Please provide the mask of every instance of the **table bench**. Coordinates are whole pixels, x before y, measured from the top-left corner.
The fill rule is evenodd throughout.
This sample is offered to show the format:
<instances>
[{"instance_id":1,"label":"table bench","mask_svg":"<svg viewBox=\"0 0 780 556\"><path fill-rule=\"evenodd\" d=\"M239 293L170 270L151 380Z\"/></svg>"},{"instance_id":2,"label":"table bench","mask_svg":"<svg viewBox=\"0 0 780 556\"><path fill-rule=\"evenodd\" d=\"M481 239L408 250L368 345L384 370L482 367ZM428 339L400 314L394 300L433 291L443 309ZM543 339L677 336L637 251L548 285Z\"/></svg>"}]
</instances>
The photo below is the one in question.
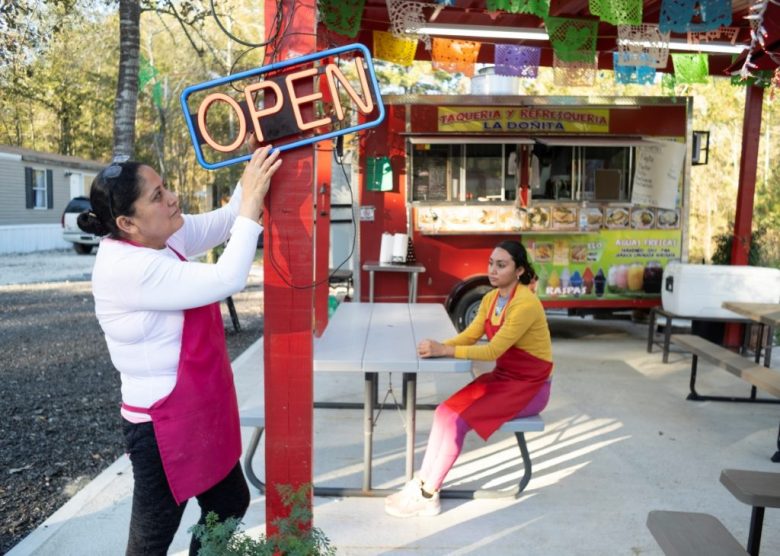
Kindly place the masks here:
<instances>
[{"instance_id":1,"label":"table bench","mask_svg":"<svg viewBox=\"0 0 780 556\"><path fill-rule=\"evenodd\" d=\"M763 366L730 350L698 336L685 334L675 334L670 337L672 342L690 352L692 356L690 383L690 392L686 399L697 401L705 400L762 403L780 403L780 399L773 399L759 398L755 395L758 387L776 396L780 393L780 373L769 368ZM699 357L729 372L735 376L751 384L751 392L749 397L718 396L702 395L697 392L695 386Z\"/></svg>"},{"instance_id":2,"label":"table bench","mask_svg":"<svg viewBox=\"0 0 780 556\"><path fill-rule=\"evenodd\" d=\"M498 430L515 434L516 439L524 467L524 473L518 484L509 490L487 489L468 490L444 489L440 491L440 498L470 498L474 499L516 497L525 489L532 476L532 463L525 439L525 432L540 432L544 430L545 426L544 422L540 415L535 415L526 417L512 419L503 424Z\"/></svg>"},{"instance_id":3,"label":"table bench","mask_svg":"<svg viewBox=\"0 0 780 556\"><path fill-rule=\"evenodd\" d=\"M538 415L513 419L503 424L499 431L514 432L523 463L524 473L518 484L509 490L487 489L468 490L448 489L443 489L439 495L443 498L463 498L476 499L510 497L517 497L526 487L532 476L532 464L525 438L525 432L542 432L545 426L543 419ZM252 466L252 461L256 453L265 426L264 413L264 407L256 405L240 410L240 425L253 428L252 435L244 455L244 471L249 482L259 490L261 494L265 494L265 483L257 476ZM315 486L315 494L318 492Z\"/></svg>"},{"instance_id":4,"label":"table bench","mask_svg":"<svg viewBox=\"0 0 780 556\"><path fill-rule=\"evenodd\" d=\"M749 554L718 519L710 514L702 513L657 510L649 512L646 525L666 556L745 556Z\"/></svg>"},{"instance_id":5,"label":"table bench","mask_svg":"<svg viewBox=\"0 0 780 556\"><path fill-rule=\"evenodd\" d=\"M764 512L766 507L780 507L780 473L763 472L747 470L723 469L720 478L720 482L740 501L752 507L750 526L747 545L747 551L752 556L758 556L763 526Z\"/></svg>"}]
</instances>

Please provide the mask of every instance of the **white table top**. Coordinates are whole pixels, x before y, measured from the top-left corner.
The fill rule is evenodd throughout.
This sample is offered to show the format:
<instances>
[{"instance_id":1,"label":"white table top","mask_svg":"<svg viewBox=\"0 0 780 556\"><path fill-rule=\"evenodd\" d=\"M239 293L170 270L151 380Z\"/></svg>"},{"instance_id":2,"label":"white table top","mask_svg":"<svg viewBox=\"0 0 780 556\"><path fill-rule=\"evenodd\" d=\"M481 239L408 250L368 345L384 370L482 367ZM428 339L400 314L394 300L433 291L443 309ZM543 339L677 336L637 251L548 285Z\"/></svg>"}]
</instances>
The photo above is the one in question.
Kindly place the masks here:
<instances>
[{"instance_id":1,"label":"white table top","mask_svg":"<svg viewBox=\"0 0 780 556\"><path fill-rule=\"evenodd\" d=\"M411 373L434 372L470 372L472 361L452 358L418 359L416 348L419 341L426 339L442 340L456 335L456 331L443 306L439 304L421 303L341 303L331 319L323 335L314 341L314 371L344 372L400 372Z\"/></svg>"}]
</instances>

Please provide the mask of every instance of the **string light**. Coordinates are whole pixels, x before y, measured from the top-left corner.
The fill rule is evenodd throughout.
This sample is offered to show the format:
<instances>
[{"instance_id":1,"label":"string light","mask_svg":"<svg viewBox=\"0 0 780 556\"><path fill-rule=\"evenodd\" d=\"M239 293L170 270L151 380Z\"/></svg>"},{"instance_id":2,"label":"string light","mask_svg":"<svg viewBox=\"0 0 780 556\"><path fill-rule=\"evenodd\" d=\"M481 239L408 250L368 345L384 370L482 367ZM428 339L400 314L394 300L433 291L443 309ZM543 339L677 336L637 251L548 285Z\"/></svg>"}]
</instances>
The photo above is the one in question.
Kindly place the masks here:
<instances>
[{"instance_id":1,"label":"string light","mask_svg":"<svg viewBox=\"0 0 780 556\"><path fill-rule=\"evenodd\" d=\"M741 79L746 80L753 75L752 70L757 69L757 65L752 61L754 55L759 49L775 63L780 65L780 55L767 51L765 40L768 34L764 26L764 19L766 10L770 3L776 5L780 5L780 0L757 0L749 7L749 13L745 17L749 22L751 26L750 34L751 40L743 65L739 72Z\"/></svg>"}]
</instances>

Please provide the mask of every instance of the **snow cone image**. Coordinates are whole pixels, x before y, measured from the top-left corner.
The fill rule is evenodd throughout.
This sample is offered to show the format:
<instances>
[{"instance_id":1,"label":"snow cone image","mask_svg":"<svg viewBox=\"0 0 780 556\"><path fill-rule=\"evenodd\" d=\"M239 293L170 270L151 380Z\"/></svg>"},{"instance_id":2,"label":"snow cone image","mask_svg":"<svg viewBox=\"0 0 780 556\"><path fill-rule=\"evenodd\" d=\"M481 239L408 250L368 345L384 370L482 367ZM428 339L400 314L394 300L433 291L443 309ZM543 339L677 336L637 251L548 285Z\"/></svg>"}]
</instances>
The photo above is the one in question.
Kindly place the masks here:
<instances>
[{"instance_id":1,"label":"snow cone image","mask_svg":"<svg viewBox=\"0 0 780 556\"><path fill-rule=\"evenodd\" d=\"M570 275L569 270L568 268L564 268L560 274L561 288L565 290L567 288L570 286Z\"/></svg>"},{"instance_id":2,"label":"snow cone image","mask_svg":"<svg viewBox=\"0 0 780 556\"><path fill-rule=\"evenodd\" d=\"M553 269L547 281L547 288L546 290L548 295L559 295L560 291L561 282L557 270Z\"/></svg>"},{"instance_id":3,"label":"snow cone image","mask_svg":"<svg viewBox=\"0 0 780 556\"><path fill-rule=\"evenodd\" d=\"M574 292L573 292L575 296L579 296L582 292L581 288L583 283L583 280L579 272L575 270L572 274L570 280L570 287L574 288Z\"/></svg>"},{"instance_id":4,"label":"snow cone image","mask_svg":"<svg viewBox=\"0 0 780 556\"><path fill-rule=\"evenodd\" d=\"M604 274L602 269L600 268L594 278L595 290L596 296L600 297L604 295L605 287L607 280Z\"/></svg>"},{"instance_id":5,"label":"snow cone image","mask_svg":"<svg viewBox=\"0 0 780 556\"><path fill-rule=\"evenodd\" d=\"M590 267L587 267L583 274L583 285L585 289L585 293L589 295L593 292L594 280L594 275Z\"/></svg>"}]
</instances>

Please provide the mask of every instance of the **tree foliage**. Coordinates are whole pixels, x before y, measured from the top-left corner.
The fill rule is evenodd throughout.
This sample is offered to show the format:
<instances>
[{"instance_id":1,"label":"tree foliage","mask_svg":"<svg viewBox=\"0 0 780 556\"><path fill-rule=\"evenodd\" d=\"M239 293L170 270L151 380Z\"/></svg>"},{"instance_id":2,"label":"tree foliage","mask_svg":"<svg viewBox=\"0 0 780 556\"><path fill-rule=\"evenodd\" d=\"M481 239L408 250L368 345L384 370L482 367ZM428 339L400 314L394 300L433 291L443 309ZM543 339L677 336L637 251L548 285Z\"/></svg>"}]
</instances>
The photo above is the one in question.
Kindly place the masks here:
<instances>
[{"instance_id":1,"label":"tree foliage","mask_svg":"<svg viewBox=\"0 0 780 556\"><path fill-rule=\"evenodd\" d=\"M111 160L117 136L113 128L120 60L119 0L0 0L0 143L106 161ZM227 37L213 18L210 0L121 0L137 4L139 11L137 65L145 64L151 78L139 81L130 70L124 82L127 87L137 87L137 105L124 125L136 127L120 141L130 141L134 157L155 167L180 195L185 210L204 208L204 198L219 199L230 190L241 173L237 165L217 172L207 172L197 165L177 97L185 86L263 64L263 49L248 49ZM677 85L673 95L693 97L692 129L710 131L709 165L692 167L689 197L689 260L713 260L719 234L732 233L738 183L745 90L722 78L713 78L709 85ZM763 230L765 263L780 266L780 173L773 162L779 158L777 99L768 91L765 97L754 215L754 230ZM429 62L416 62L409 68L374 60L383 94L469 94L469 80L461 76L433 70ZM593 88L557 86L550 68L540 68L538 79L521 79L520 95L635 96L660 96L672 94L660 86L617 85L611 71L600 71ZM264 40L262 3L255 0L221 0L214 3L223 27L247 43L260 43Z\"/></svg>"}]
</instances>

